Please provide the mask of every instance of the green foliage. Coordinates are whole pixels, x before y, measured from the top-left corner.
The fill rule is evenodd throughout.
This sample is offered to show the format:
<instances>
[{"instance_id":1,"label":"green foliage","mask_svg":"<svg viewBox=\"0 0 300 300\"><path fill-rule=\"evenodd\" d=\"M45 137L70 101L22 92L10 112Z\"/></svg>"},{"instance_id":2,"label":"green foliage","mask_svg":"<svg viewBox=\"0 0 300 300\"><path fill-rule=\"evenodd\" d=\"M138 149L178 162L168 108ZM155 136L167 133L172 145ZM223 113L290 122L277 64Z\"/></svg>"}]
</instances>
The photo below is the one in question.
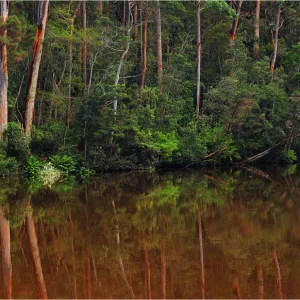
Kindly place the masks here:
<instances>
[{"instance_id":1,"label":"green foliage","mask_svg":"<svg viewBox=\"0 0 300 300\"><path fill-rule=\"evenodd\" d=\"M36 156L32 155L28 157L25 167L25 172L28 177L33 179L38 177L40 170L43 164L42 163Z\"/></svg>"},{"instance_id":2,"label":"green foliage","mask_svg":"<svg viewBox=\"0 0 300 300\"><path fill-rule=\"evenodd\" d=\"M297 162L297 157L295 151L293 150L289 150L287 151L285 150L281 152L280 155L281 162L284 164L293 164L296 160Z\"/></svg>"},{"instance_id":3,"label":"green foliage","mask_svg":"<svg viewBox=\"0 0 300 300\"><path fill-rule=\"evenodd\" d=\"M18 160L25 161L30 154L30 136L25 134L23 130L23 129L19 123L11 122L10 122L7 127L5 134L7 138L8 142L7 143L7 155L10 156L16 157Z\"/></svg>"},{"instance_id":4,"label":"green foliage","mask_svg":"<svg viewBox=\"0 0 300 300\"><path fill-rule=\"evenodd\" d=\"M7 157L3 155L0 154L0 176L14 176L18 174L20 165L16 159L17 158L11 157Z\"/></svg>"},{"instance_id":5,"label":"green foliage","mask_svg":"<svg viewBox=\"0 0 300 300\"><path fill-rule=\"evenodd\" d=\"M67 176L70 174L75 172L76 170L76 163L72 157L64 154L56 154L58 155L51 156L49 159L51 163L52 163L54 167L60 170L64 173L65 176Z\"/></svg>"},{"instance_id":6,"label":"green foliage","mask_svg":"<svg viewBox=\"0 0 300 300\"><path fill-rule=\"evenodd\" d=\"M50 162L46 164L45 164L41 170L39 172L39 178L43 186L47 186L51 188L51 186L55 183L61 178L62 174L62 172L53 166L51 162Z\"/></svg>"}]
</instances>

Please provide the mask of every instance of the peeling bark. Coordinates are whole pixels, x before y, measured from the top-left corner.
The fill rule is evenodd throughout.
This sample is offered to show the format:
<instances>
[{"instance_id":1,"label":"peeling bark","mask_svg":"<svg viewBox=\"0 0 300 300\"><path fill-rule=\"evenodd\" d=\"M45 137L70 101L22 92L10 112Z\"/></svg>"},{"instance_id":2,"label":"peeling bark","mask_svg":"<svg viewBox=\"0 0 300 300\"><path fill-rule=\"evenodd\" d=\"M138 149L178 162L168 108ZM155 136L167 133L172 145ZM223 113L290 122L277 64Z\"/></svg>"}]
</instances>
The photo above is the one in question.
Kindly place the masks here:
<instances>
[{"instance_id":1,"label":"peeling bark","mask_svg":"<svg viewBox=\"0 0 300 300\"><path fill-rule=\"evenodd\" d=\"M12 299L12 271L11 252L10 231L10 226L9 221L5 218L3 210L3 209L0 205L0 220L1 242L1 247L2 269L2 275L4 291L4 297L8 299Z\"/></svg>"},{"instance_id":2,"label":"peeling bark","mask_svg":"<svg viewBox=\"0 0 300 300\"><path fill-rule=\"evenodd\" d=\"M31 253L32 258L34 266L36 279L38 287L38 295L40 299L48 299L47 294L46 285L44 279L39 249L34 220L33 216L33 212L32 208L30 204L27 205L28 212L26 220L26 225L27 235Z\"/></svg>"},{"instance_id":3,"label":"peeling bark","mask_svg":"<svg viewBox=\"0 0 300 300\"><path fill-rule=\"evenodd\" d=\"M1 21L3 22L3 26L0 29L0 36L2 41L0 44L1 51L0 56L0 139L2 139L3 133L7 125L8 121L8 104L7 99L8 83L7 60L7 46L5 42L7 35L6 23L8 16L8 12L9 0L1 0L0 6L1 12L0 10Z\"/></svg>"},{"instance_id":4,"label":"peeling bark","mask_svg":"<svg viewBox=\"0 0 300 300\"><path fill-rule=\"evenodd\" d=\"M31 67L29 77L28 90L26 102L26 109L24 119L24 125L25 133L31 133L32 126L33 122L34 113L34 109L36 94L39 70L41 60L44 37L48 14L49 0L39 0L38 17L36 33L35 40L33 46L33 51Z\"/></svg>"}]
</instances>

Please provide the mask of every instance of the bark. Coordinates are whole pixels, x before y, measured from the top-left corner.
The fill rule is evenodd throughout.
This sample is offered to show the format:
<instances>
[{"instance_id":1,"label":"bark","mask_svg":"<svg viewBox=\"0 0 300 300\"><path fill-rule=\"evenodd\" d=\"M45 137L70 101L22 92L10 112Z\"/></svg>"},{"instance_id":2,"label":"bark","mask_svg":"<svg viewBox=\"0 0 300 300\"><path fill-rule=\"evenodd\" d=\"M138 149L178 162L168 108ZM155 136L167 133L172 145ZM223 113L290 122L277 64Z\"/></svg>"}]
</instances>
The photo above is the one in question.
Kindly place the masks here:
<instances>
[{"instance_id":1,"label":"bark","mask_svg":"<svg viewBox=\"0 0 300 300\"><path fill-rule=\"evenodd\" d=\"M199 240L200 257L201 271L201 291L202 299L205 299L205 281L204 266L204 262L203 243L203 231L202 227L201 214L200 205L198 205L198 222Z\"/></svg>"},{"instance_id":2,"label":"bark","mask_svg":"<svg viewBox=\"0 0 300 300\"><path fill-rule=\"evenodd\" d=\"M148 8L146 5L145 19L144 23L143 40L143 66L141 80L141 91L143 91L145 86L145 79L147 68L147 50L148 36L147 38L148 32L148 19L149 15L148 12Z\"/></svg>"},{"instance_id":3,"label":"bark","mask_svg":"<svg viewBox=\"0 0 300 300\"><path fill-rule=\"evenodd\" d=\"M0 6L1 12L0 10L1 21L3 22L3 26L0 29L0 36L2 41L0 44L1 49L0 58L0 139L2 139L3 133L7 125L8 121L8 104L7 100L8 82L7 59L7 47L5 41L7 34L6 23L8 16L8 8L9 0L1 0Z\"/></svg>"},{"instance_id":4,"label":"bark","mask_svg":"<svg viewBox=\"0 0 300 300\"><path fill-rule=\"evenodd\" d=\"M97 2L97 8L99 12L100 18L103 16L103 1L101 0Z\"/></svg>"},{"instance_id":5,"label":"bark","mask_svg":"<svg viewBox=\"0 0 300 300\"><path fill-rule=\"evenodd\" d=\"M35 226L33 215L33 211L29 203L27 206L28 212L26 220L26 225L27 235L31 253L32 258L34 266L36 279L38 287L38 295L40 299L48 299L47 294L46 285L44 279L39 249L38 243Z\"/></svg>"},{"instance_id":6,"label":"bark","mask_svg":"<svg viewBox=\"0 0 300 300\"><path fill-rule=\"evenodd\" d=\"M263 273L263 269L261 265L260 264L257 268L257 273L258 289L258 297L259 299L263 299L264 297L264 286Z\"/></svg>"},{"instance_id":7,"label":"bark","mask_svg":"<svg viewBox=\"0 0 300 300\"><path fill-rule=\"evenodd\" d=\"M126 43L125 48L120 59L117 70L115 81L115 85L116 87L119 83L120 75L121 71L125 58L127 55L129 50L130 44L130 37L131 23L130 19L131 11L131 5L129 0L128 3L128 11L127 28ZM114 112L116 115L118 105L118 101L116 97L113 104Z\"/></svg>"},{"instance_id":8,"label":"bark","mask_svg":"<svg viewBox=\"0 0 300 300\"><path fill-rule=\"evenodd\" d=\"M49 0L39 0L38 7L39 5L38 12L38 16L36 34L34 43L33 48L33 54L30 73L29 77L28 90L26 102L26 107L24 119L24 123L25 133L31 133L32 125L33 123L34 109L36 94L39 70L41 60L44 37L48 14Z\"/></svg>"},{"instance_id":9,"label":"bark","mask_svg":"<svg viewBox=\"0 0 300 300\"><path fill-rule=\"evenodd\" d=\"M196 104L196 116L199 117L200 111L200 99L201 79L201 25L200 6L200 0L198 0L197 7L197 85Z\"/></svg>"},{"instance_id":10,"label":"bark","mask_svg":"<svg viewBox=\"0 0 300 300\"><path fill-rule=\"evenodd\" d=\"M278 47L278 33L281 26L280 25L281 8L279 7L278 6L277 12L276 25L275 30L275 34L273 34L273 39L272 39L274 47L271 63L271 65L270 70L272 74L274 72L277 55Z\"/></svg>"},{"instance_id":11,"label":"bark","mask_svg":"<svg viewBox=\"0 0 300 300\"><path fill-rule=\"evenodd\" d=\"M238 0L240 1L234 1L232 2L235 8L236 14L237 14L236 18L232 21L232 27L229 33L229 37L231 42L231 45L233 45L235 38L239 21L241 11L241 7L243 2L243 0Z\"/></svg>"},{"instance_id":12,"label":"bark","mask_svg":"<svg viewBox=\"0 0 300 300\"><path fill-rule=\"evenodd\" d=\"M72 89L72 83L73 63L73 56L72 41L74 26L74 22L78 11L79 11L81 4L80 0L79 2L78 0L78 4L74 12L73 16L71 20L70 29L70 41L68 45L69 51L69 75L68 94L68 104L67 121L67 125L69 129L71 119L70 112L71 114L72 97L71 99Z\"/></svg>"},{"instance_id":13,"label":"bark","mask_svg":"<svg viewBox=\"0 0 300 300\"><path fill-rule=\"evenodd\" d=\"M134 16L133 14L134 20L133 19L134 25L134 29L133 27L134 33L134 39L136 42L137 38L137 24L138 10L138 6L137 1L134 5Z\"/></svg>"},{"instance_id":14,"label":"bark","mask_svg":"<svg viewBox=\"0 0 300 300\"><path fill-rule=\"evenodd\" d=\"M76 279L77 272L75 254L74 237L74 232L75 230L74 225L72 219L71 213L69 213L70 230L71 236L71 242L72 256L72 260L73 276L74 294L74 298L77 299L77 277Z\"/></svg>"},{"instance_id":15,"label":"bark","mask_svg":"<svg viewBox=\"0 0 300 300\"><path fill-rule=\"evenodd\" d=\"M91 272L91 252L89 248L87 255L87 295L88 299L91 299L92 297L92 289Z\"/></svg>"},{"instance_id":16,"label":"bark","mask_svg":"<svg viewBox=\"0 0 300 300\"><path fill-rule=\"evenodd\" d=\"M260 1L262 0L256 0L256 9L254 27L254 39L253 54L254 58L258 59L259 57L259 53L260 41L259 43L260 35Z\"/></svg>"},{"instance_id":17,"label":"bark","mask_svg":"<svg viewBox=\"0 0 300 300\"><path fill-rule=\"evenodd\" d=\"M86 0L84 0L82 1L83 19L83 30L84 34L83 47L83 78L84 90L86 90L87 86L87 45L86 28Z\"/></svg>"},{"instance_id":18,"label":"bark","mask_svg":"<svg viewBox=\"0 0 300 300\"><path fill-rule=\"evenodd\" d=\"M161 0L157 0L157 71L158 83L158 87L160 94L162 91L162 74L163 70L162 53L162 43L161 24L161 18L160 5L159 1Z\"/></svg>"},{"instance_id":19,"label":"bark","mask_svg":"<svg viewBox=\"0 0 300 300\"><path fill-rule=\"evenodd\" d=\"M3 210L1 206L0 207L0 220L1 242L1 247L2 269L2 276L4 291L4 297L8 299L12 299L12 271L11 252L10 231L10 226L9 221L5 218Z\"/></svg>"}]
</instances>

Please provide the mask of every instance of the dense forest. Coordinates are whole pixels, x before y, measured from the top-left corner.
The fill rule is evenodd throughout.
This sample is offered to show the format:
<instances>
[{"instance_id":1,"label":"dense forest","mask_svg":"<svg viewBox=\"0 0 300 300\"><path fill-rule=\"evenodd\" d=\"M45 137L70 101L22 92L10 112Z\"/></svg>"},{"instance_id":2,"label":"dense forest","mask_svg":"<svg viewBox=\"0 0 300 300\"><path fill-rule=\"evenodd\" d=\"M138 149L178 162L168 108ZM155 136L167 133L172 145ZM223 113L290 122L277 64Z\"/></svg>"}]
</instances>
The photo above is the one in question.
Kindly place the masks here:
<instances>
[{"instance_id":1,"label":"dense forest","mask_svg":"<svg viewBox=\"0 0 300 300\"><path fill-rule=\"evenodd\" d=\"M95 171L151 168L159 166L197 166L211 164L235 164L263 159L269 162L289 164L295 162L300 155L299 131L300 77L300 1L222 1L75 1L7 1L1 0L0 113L0 173L4 175L21 172L53 181L63 174L76 173L84 179Z\"/></svg>"}]
</instances>

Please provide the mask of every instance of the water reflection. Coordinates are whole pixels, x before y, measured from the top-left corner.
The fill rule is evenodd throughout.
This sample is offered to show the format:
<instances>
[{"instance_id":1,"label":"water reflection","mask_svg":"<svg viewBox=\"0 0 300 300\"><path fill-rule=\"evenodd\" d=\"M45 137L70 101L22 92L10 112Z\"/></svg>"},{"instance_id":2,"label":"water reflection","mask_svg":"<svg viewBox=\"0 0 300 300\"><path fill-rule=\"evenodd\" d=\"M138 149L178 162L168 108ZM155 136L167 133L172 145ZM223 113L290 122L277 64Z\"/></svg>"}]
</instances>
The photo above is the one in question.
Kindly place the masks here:
<instances>
[{"instance_id":1,"label":"water reflection","mask_svg":"<svg viewBox=\"0 0 300 300\"><path fill-rule=\"evenodd\" d=\"M9 182L3 180L0 184L1 275L1 298L10 298L162 298L299 298L300 252L299 190L300 178L293 169L269 173L250 168L240 170L206 172L200 171L176 171L164 173L149 173L145 172L116 174L109 174L93 179L89 185L71 185L65 182L51 189L28 188L15 181Z\"/></svg>"}]
</instances>

